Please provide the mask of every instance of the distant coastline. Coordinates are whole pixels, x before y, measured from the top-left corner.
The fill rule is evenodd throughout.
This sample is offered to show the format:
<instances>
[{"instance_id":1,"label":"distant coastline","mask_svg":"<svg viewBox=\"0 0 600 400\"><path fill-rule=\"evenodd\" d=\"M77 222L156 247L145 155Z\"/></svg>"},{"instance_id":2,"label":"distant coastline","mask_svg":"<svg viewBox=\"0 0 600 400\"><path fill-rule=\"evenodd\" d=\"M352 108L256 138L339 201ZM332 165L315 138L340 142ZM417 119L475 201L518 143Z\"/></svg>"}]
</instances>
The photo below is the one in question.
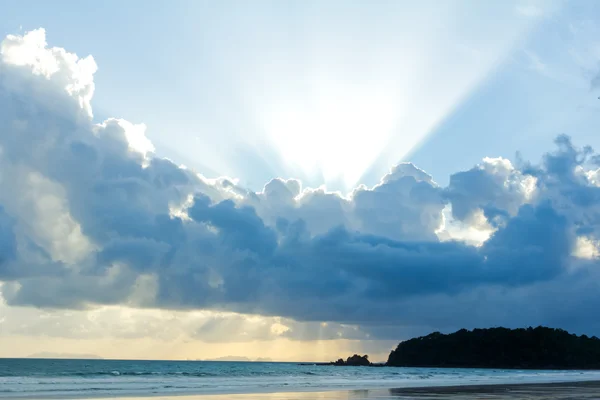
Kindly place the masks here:
<instances>
[{"instance_id":1,"label":"distant coastline","mask_svg":"<svg viewBox=\"0 0 600 400\"><path fill-rule=\"evenodd\" d=\"M87 359L92 360L101 360L104 358L94 354L65 353L43 352L39 352L30 355L24 358L35 359L72 359L79 360L83 359L83 360Z\"/></svg>"}]
</instances>

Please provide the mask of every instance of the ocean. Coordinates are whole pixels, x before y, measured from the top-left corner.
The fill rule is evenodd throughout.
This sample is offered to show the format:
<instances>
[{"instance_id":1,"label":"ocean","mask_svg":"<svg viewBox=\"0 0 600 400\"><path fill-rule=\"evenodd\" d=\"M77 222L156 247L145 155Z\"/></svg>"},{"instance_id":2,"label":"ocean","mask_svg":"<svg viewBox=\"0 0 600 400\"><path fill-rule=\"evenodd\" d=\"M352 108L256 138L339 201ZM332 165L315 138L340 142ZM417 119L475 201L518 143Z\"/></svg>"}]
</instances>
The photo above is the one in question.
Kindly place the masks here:
<instances>
[{"instance_id":1,"label":"ocean","mask_svg":"<svg viewBox=\"0 0 600 400\"><path fill-rule=\"evenodd\" d=\"M265 363L181 361L82 360L18 359L0 359L0 399L15 398L40 399L48 398L75 399L98 397L154 396L250 393L343 390L378 388L391 388L483 384L536 383L600 380L600 371L557 371L469 369L336 367L332 366L300 365L293 363Z\"/></svg>"}]
</instances>

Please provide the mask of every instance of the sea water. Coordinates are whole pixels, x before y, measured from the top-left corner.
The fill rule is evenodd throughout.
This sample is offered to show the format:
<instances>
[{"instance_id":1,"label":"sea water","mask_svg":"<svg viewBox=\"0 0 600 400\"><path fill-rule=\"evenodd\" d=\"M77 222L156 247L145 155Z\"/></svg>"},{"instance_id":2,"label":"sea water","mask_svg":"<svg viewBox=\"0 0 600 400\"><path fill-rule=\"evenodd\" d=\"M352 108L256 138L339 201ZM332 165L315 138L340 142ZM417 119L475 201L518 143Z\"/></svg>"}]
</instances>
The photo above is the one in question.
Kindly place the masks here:
<instances>
[{"instance_id":1,"label":"sea water","mask_svg":"<svg viewBox=\"0 0 600 400\"><path fill-rule=\"evenodd\" d=\"M297 391L316 391L379 388L391 388L483 384L558 382L593 380L600 380L600 371L550 371L522 370L361 367L345 367L310 365L301 365L294 363L207 362L197 361L162 361L31 359L0 359L0 398L74 398L196 394L222 394Z\"/></svg>"}]
</instances>

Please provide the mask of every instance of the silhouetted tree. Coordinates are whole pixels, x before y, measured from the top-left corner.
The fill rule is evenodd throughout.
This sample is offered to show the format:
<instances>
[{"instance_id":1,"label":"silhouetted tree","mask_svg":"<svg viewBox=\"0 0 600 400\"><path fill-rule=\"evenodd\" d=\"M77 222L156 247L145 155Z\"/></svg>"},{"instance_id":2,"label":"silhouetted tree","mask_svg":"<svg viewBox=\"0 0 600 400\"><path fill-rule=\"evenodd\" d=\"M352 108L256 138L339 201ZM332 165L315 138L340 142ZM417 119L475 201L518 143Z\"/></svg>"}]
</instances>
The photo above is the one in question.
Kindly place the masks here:
<instances>
[{"instance_id":1,"label":"silhouetted tree","mask_svg":"<svg viewBox=\"0 0 600 400\"><path fill-rule=\"evenodd\" d=\"M578 336L561 329L541 327L533 328L515 329L499 328L467 330L463 329L447 335L436 332L429 335L402 342L390 353L386 366L455 367L525 368L546 369L600 369L600 341L597 337Z\"/></svg>"}]
</instances>

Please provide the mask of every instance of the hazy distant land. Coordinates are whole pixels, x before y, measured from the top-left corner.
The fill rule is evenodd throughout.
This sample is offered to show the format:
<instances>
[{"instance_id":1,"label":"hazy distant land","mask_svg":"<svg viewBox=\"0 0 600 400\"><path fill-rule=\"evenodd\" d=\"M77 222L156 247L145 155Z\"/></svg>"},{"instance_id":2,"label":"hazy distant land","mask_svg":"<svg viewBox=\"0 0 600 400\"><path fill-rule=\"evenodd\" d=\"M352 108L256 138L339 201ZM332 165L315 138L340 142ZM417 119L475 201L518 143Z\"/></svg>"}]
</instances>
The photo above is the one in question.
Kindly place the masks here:
<instances>
[{"instance_id":1,"label":"hazy distant land","mask_svg":"<svg viewBox=\"0 0 600 400\"><path fill-rule=\"evenodd\" d=\"M49 352L38 352L40 353L35 353L28 356L25 358L50 359L94 359L99 360L104 358L94 354L67 353Z\"/></svg>"},{"instance_id":2,"label":"hazy distant land","mask_svg":"<svg viewBox=\"0 0 600 400\"><path fill-rule=\"evenodd\" d=\"M272 362L273 360L269 358L259 358L253 359L243 356L225 356L221 357L201 360L199 361L218 361L239 362Z\"/></svg>"}]
</instances>

